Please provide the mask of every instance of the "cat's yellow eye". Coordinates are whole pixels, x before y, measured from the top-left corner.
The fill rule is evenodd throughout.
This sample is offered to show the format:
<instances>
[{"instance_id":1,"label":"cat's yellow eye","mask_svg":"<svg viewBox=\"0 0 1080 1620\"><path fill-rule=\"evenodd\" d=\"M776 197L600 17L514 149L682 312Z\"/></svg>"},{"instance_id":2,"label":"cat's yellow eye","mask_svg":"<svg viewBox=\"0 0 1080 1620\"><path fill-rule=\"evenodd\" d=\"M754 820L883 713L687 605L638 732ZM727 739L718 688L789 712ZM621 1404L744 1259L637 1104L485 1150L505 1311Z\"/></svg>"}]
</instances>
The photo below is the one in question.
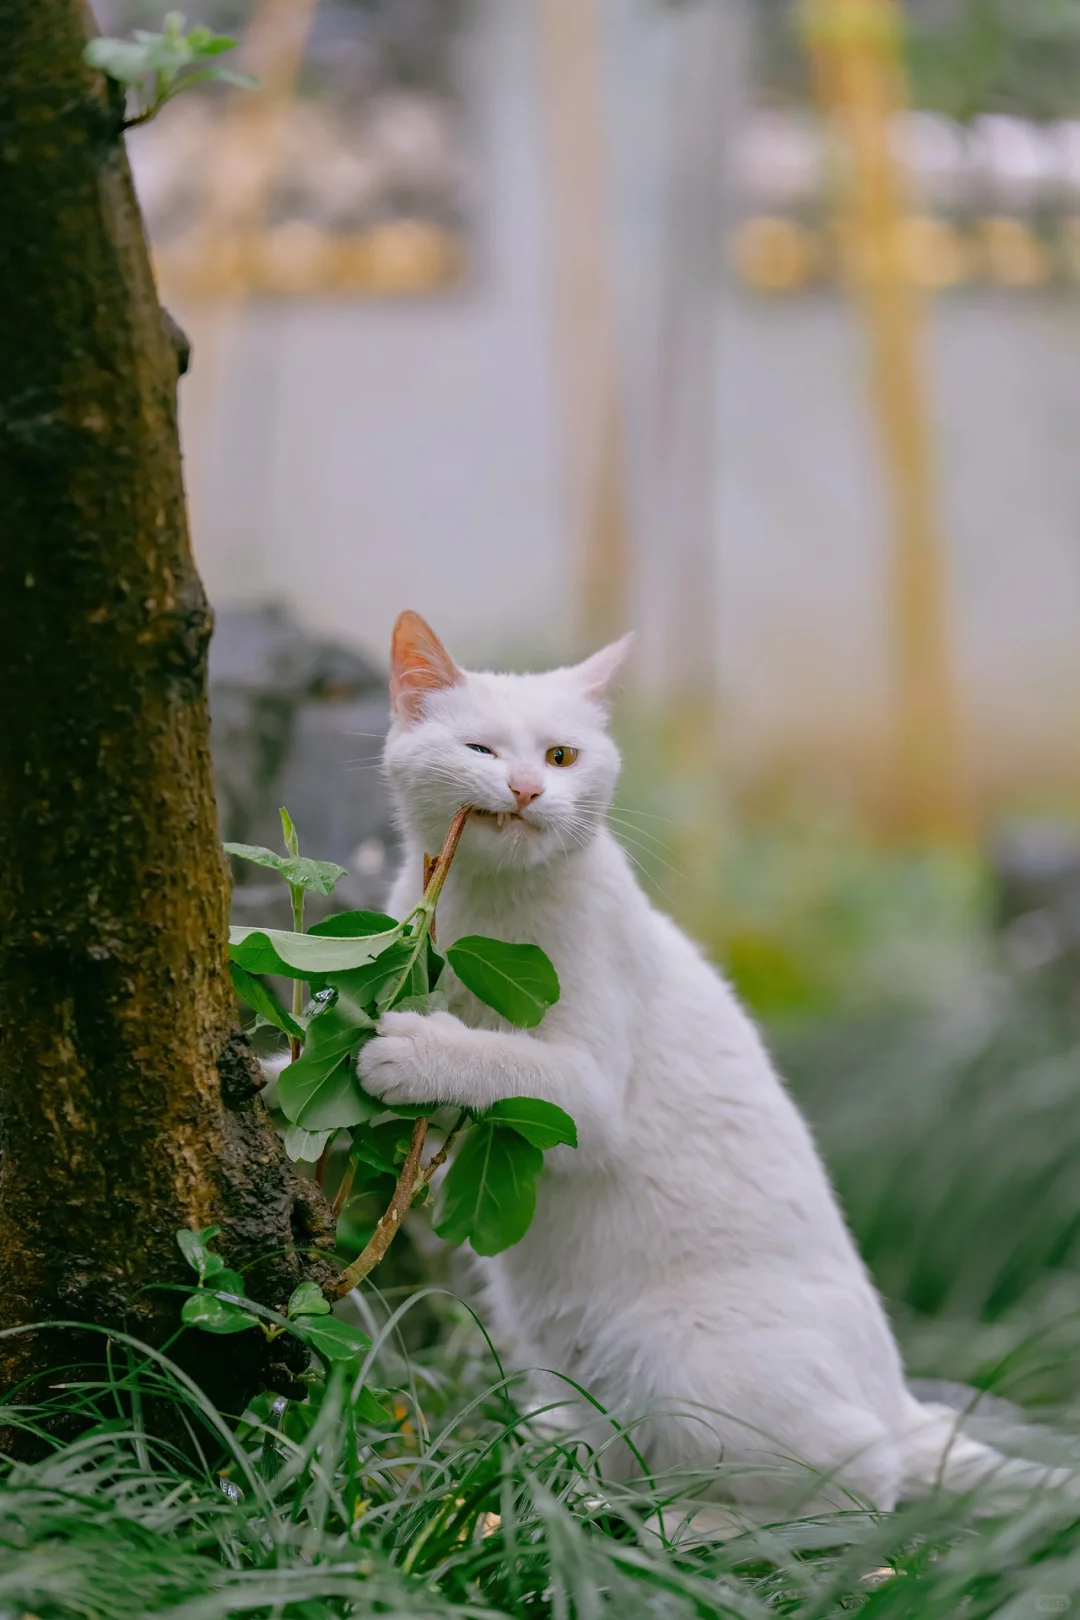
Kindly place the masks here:
<instances>
[{"instance_id":1,"label":"cat's yellow eye","mask_svg":"<svg viewBox=\"0 0 1080 1620\"><path fill-rule=\"evenodd\" d=\"M572 765L578 757L579 749L566 745L558 745L547 750L545 757L547 764L563 767Z\"/></svg>"}]
</instances>

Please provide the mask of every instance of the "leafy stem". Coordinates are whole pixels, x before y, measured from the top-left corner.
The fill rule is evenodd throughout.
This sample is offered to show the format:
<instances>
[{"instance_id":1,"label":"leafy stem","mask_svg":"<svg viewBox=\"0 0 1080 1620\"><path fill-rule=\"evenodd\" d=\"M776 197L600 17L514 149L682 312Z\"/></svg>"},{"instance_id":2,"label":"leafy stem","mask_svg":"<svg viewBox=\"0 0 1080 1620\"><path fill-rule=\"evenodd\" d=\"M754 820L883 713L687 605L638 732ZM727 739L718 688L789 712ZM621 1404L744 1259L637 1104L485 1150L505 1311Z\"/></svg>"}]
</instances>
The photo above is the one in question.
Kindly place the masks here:
<instances>
[{"instance_id":1,"label":"leafy stem","mask_svg":"<svg viewBox=\"0 0 1080 1620\"><path fill-rule=\"evenodd\" d=\"M235 48L238 40L199 24L186 31L183 13L172 11L166 14L161 34L136 29L131 39L100 37L89 41L83 55L88 64L101 70L135 95L139 110L122 122L121 129L125 131L148 123L170 99L191 87L214 79L252 90L258 86L253 77L216 64L213 59Z\"/></svg>"},{"instance_id":2,"label":"leafy stem","mask_svg":"<svg viewBox=\"0 0 1080 1620\"><path fill-rule=\"evenodd\" d=\"M409 1147L389 1204L363 1251L340 1275L332 1287L337 1297L358 1285L383 1259L416 1195L428 1185L434 1173L445 1161L450 1148L465 1119L461 1113L440 1148L426 1167L421 1163L429 1125L428 1117L418 1118L414 1124ZM396 983L388 1000L391 1006L404 987L429 937L434 939L436 906L472 807L465 804L455 814L439 854L433 861L425 856L423 900L414 915L418 919L414 947L408 964ZM341 1184L347 1198L352 1182L349 1166ZM344 1203L341 1188L337 1197ZM335 1213L340 1207L335 1199Z\"/></svg>"},{"instance_id":3,"label":"leafy stem","mask_svg":"<svg viewBox=\"0 0 1080 1620\"><path fill-rule=\"evenodd\" d=\"M305 889L303 885L289 882L288 886L291 900L294 931L301 934L304 930L304 915ZM295 859L299 858L298 834L287 809L283 806L279 810L285 846L289 854ZM304 981L295 979L292 988L292 1013L294 1020L298 1021L302 1015L304 1003ZM296 1062L300 1054L301 1042L294 1034L290 1039L290 1060Z\"/></svg>"}]
</instances>

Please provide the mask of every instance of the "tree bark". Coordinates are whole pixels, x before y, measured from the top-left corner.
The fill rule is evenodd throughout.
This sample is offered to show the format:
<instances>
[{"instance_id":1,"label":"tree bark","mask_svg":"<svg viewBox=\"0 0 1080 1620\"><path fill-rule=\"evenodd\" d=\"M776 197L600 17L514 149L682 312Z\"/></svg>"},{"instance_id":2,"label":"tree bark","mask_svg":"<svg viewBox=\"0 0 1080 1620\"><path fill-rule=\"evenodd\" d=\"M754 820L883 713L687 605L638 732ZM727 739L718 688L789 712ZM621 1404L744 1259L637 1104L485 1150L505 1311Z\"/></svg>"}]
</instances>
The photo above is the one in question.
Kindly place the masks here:
<instances>
[{"instance_id":1,"label":"tree bark","mask_svg":"<svg viewBox=\"0 0 1080 1620\"><path fill-rule=\"evenodd\" d=\"M220 1250L261 1302L280 1307L300 1277L329 1278L334 1222L321 1196L284 1158L258 1097L261 1074L238 1027L226 956L228 881L218 841L209 759L205 669L212 619L189 551L174 402L185 343L158 303L121 134L122 97L81 59L92 18L80 0L0 0L0 518L5 530L0 560L0 1040L0 1327L62 1318L123 1327L157 1344L177 1325L179 1294L157 1286L194 1282L175 1245L176 1229L221 1224ZM187 1331L176 1354L226 1409L238 1410L260 1382L287 1378L291 1342L251 1330L224 1340ZM40 1333L0 1339L0 1386L44 1370L71 1341Z\"/></svg>"}]
</instances>

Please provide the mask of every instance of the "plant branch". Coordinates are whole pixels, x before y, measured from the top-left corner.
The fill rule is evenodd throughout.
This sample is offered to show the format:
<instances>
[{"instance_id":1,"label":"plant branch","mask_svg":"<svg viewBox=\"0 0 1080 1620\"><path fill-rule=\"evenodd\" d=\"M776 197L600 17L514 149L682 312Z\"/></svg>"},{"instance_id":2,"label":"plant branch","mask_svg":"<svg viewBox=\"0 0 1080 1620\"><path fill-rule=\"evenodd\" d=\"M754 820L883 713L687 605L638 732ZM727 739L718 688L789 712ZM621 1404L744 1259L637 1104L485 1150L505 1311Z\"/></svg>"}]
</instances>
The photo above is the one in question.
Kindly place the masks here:
<instances>
[{"instance_id":1,"label":"plant branch","mask_svg":"<svg viewBox=\"0 0 1080 1620\"><path fill-rule=\"evenodd\" d=\"M422 1172L422 1185L427 1186L438 1169L446 1162L450 1149L463 1126L465 1125L467 1118L463 1111L457 1118L445 1137L442 1147L432 1158Z\"/></svg>"},{"instance_id":2,"label":"plant branch","mask_svg":"<svg viewBox=\"0 0 1080 1620\"><path fill-rule=\"evenodd\" d=\"M420 1118L415 1121L408 1152L389 1205L380 1219L370 1240L356 1260L340 1274L332 1286L335 1297L340 1297L361 1282L385 1256L417 1191L424 1185L421 1159L428 1128L428 1119Z\"/></svg>"},{"instance_id":3,"label":"plant branch","mask_svg":"<svg viewBox=\"0 0 1080 1620\"><path fill-rule=\"evenodd\" d=\"M455 1122L441 1148L426 1168L421 1162L429 1124L428 1118L422 1117L415 1122L408 1152L389 1204L364 1250L325 1291L338 1298L358 1285L384 1257L417 1193L427 1186L436 1170L445 1162L449 1149L466 1119L462 1113ZM424 892L421 904L417 909L421 919L417 932L413 962L428 938L434 939L436 905L472 807L467 805L459 808L449 828L440 853L435 859L424 856ZM347 1168L333 1208L339 1214L353 1182ZM400 983L394 990L394 999L400 991ZM401 984L411 971L411 961Z\"/></svg>"}]
</instances>

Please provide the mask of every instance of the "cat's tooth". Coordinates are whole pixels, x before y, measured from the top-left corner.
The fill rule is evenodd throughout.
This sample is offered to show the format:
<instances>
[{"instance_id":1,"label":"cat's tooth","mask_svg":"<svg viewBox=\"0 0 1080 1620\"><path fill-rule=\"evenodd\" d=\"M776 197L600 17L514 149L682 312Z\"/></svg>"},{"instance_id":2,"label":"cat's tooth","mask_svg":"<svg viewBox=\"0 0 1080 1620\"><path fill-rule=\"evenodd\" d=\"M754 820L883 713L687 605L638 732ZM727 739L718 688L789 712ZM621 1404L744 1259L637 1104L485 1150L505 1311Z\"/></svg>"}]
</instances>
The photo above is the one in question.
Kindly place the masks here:
<instances>
[{"instance_id":1,"label":"cat's tooth","mask_svg":"<svg viewBox=\"0 0 1080 1620\"><path fill-rule=\"evenodd\" d=\"M500 830L502 830L504 826L506 816L506 812L497 813L497 825Z\"/></svg>"}]
</instances>

